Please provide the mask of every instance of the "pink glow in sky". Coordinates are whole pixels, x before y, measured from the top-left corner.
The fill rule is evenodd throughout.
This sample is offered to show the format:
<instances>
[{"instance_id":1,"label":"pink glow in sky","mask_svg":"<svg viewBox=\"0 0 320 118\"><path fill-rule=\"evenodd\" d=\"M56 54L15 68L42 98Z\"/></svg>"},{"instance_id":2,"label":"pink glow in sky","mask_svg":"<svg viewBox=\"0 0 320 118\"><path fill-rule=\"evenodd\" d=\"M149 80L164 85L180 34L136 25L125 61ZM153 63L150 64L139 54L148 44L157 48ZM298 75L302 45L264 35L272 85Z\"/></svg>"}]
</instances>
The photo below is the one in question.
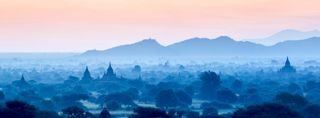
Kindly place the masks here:
<instances>
[{"instance_id":1,"label":"pink glow in sky","mask_svg":"<svg viewBox=\"0 0 320 118\"><path fill-rule=\"evenodd\" d=\"M90 49L105 49L122 44L132 43L149 37L157 39L161 44L166 45L179 41L195 37L203 37L214 38L223 35L227 35L238 40L252 38L258 38L265 37L283 29L296 29L304 31L312 30L320 28L320 0L0 0L0 52L81 52Z\"/></svg>"}]
</instances>

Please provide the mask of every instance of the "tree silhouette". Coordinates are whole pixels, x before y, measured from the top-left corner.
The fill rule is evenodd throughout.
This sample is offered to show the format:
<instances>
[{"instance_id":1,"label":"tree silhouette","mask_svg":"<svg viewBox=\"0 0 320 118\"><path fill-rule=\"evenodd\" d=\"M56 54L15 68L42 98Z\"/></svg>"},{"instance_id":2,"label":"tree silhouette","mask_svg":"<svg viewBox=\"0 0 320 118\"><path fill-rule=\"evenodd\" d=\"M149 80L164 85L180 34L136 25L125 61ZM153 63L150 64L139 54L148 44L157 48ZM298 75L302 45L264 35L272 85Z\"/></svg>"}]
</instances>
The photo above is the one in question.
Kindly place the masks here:
<instances>
[{"instance_id":1,"label":"tree silhouette","mask_svg":"<svg viewBox=\"0 0 320 118\"><path fill-rule=\"evenodd\" d=\"M128 95L124 93L110 93L112 94L107 94L109 95L105 96L105 101L103 102L107 103L113 101L115 101L121 104L135 106L136 104L134 103L132 98Z\"/></svg>"},{"instance_id":2,"label":"tree silhouette","mask_svg":"<svg viewBox=\"0 0 320 118\"><path fill-rule=\"evenodd\" d=\"M121 104L116 101L109 101L106 103L106 107L110 110L117 110L121 108Z\"/></svg>"},{"instance_id":3,"label":"tree silhouette","mask_svg":"<svg viewBox=\"0 0 320 118\"><path fill-rule=\"evenodd\" d=\"M279 103L277 104L281 104L293 109L298 109L303 107L307 105L308 103L308 102L305 98L301 96L296 94L292 94L285 92L281 93L280 93L274 98L274 102Z\"/></svg>"},{"instance_id":4,"label":"tree silhouette","mask_svg":"<svg viewBox=\"0 0 320 118\"><path fill-rule=\"evenodd\" d=\"M172 89L167 89L169 90L163 90L159 92L155 99L156 101L156 106L161 108L165 108L166 109L170 107L175 107L179 105L180 104L178 99L176 95L175 94Z\"/></svg>"},{"instance_id":5,"label":"tree silhouette","mask_svg":"<svg viewBox=\"0 0 320 118\"><path fill-rule=\"evenodd\" d=\"M175 92L176 96L178 99L181 105L181 106L186 107L192 104L192 100L191 96L186 93L186 92L182 90L179 90Z\"/></svg>"},{"instance_id":6,"label":"tree silhouette","mask_svg":"<svg viewBox=\"0 0 320 118\"><path fill-rule=\"evenodd\" d=\"M219 86L220 88L221 81L219 75L218 76L215 72L207 71L208 72L203 72L200 76L201 81L202 79L202 85L200 89L200 94L203 99L206 99L211 100L215 99L216 95L216 91Z\"/></svg>"},{"instance_id":7,"label":"tree silhouette","mask_svg":"<svg viewBox=\"0 0 320 118\"><path fill-rule=\"evenodd\" d=\"M84 118L85 116L85 111L82 109L78 107L74 106L70 107L69 107L62 110L63 114L68 118Z\"/></svg>"},{"instance_id":8,"label":"tree silhouette","mask_svg":"<svg viewBox=\"0 0 320 118\"><path fill-rule=\"evenodd\" d=\"M218 110L216 108L212 107L207 107L209 108L204 108L202 112L202 115L205 116L217 116L218 114Z\"/></svg>"},{"instance_id":9,"label":"tree silhouette","mask_svg":"<svg viewBox=\"0 0 320 118\"><path fill-rule=\"evenodd\" d=\"M293 111L287 107L281 105L279 104L270 103L261 105L250 106L244 109L238 109L237 112L236 110L232 116L232 118L303 118L300 114L294 111Z\"/></svg>"},{"instance_id":10,"label":"tree silhouette","mask_svg":"<svg viewBox=\"0 0 320 118\"><path fill-rule=\"evenodd\" d=\"M20 101L8 101L10 102L6 102L6 107L4 108L3 109L1 114L0 115L1 117L6 118L34 118L37 110L33 105L30 105L24 102Z\"/></svg>"},{"instance_id":11,"label":"tree silhouette","mask_svg":"<svg viewBox=\"0 0 320 118\"><path fill-rule=\"evenodd\" d=\"M236 93L234 93L230 90L226 88L222 89L217 91L217 100L222 101L220 102L232 103L236 102L237 98L238 97L234 94Z\"/></svg>"},{"instance_id":12,"label":"tree silhouette","mask_svg":"<svg viewBox=\"0 0 320 118\"><path fill-rule=\"evenodd\" d=\"M312 104L314 105L309 105L303 109L303 114L305 118L320 118L320 106L318 105Z\"/></svg>"},{"instance_id":13,"label":"tree silhouette","mask_svg":"<svg viewBox=\"0 0 320 118\"><path fill-rule=\"evenodd\" d=\"M58 115L59 114L53 111L39 111L36 113L36 117L34 118L62 118Z\"/></svg>"},{"instance_id":14,"label":"tree silhouette","mask_svg":"<svg viewBox=\"0 0 320 118\"><path fill-rule=\"evenodd\" d=\"M170 116L164 111L154 108L140 107L138 107L133 110L134 112L134 114L129 117L131 118L170 118Z\"/></svg>"}]
</instances>

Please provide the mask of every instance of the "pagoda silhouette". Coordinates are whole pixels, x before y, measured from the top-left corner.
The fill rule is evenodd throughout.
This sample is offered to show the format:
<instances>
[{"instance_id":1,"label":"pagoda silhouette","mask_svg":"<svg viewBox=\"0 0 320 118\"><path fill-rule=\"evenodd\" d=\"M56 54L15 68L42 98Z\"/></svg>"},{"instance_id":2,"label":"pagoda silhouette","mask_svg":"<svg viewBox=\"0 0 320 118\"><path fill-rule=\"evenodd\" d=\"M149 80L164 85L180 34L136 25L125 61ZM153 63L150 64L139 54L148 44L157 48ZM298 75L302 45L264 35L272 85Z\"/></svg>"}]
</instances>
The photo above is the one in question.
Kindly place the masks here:
<instances>
[{"instance_id":1,"label":"pagoda silhouette","mask_svg":"<svg viewBox=\"0 0 320 118\"><path fill-rule=\"evenodd\" d=\"M110 62L106 72L104 74L101 79L104 80L111 80L116 78L116 74L115 74L113 69L111 65L111 62Z\"/></svg>"},{"instance_id":2,"label":"pagoda silhouette","mask_svg":"<svg viewBox=\"0 0 320 118\"><path fill-rule=\"evenodd\" d=\"M296 73L296 69L292 66L291 65L289 58L287 57L285 64L279 71L281 73L288 74L292 73Z\"/></svg>"},{"instance_id":3,"label":"pagoda silhouette","mask_svg":"<svg viewBox=\"0 0 320 118\"><path fill-rule=\"evenodd\" d=\"M90 72L88 68L88 66L86 66L85 73L84 71L83 77L82 77L80 82L87 83L87 82L91 82L93 79Z\"/></svg>"}]
</instances>

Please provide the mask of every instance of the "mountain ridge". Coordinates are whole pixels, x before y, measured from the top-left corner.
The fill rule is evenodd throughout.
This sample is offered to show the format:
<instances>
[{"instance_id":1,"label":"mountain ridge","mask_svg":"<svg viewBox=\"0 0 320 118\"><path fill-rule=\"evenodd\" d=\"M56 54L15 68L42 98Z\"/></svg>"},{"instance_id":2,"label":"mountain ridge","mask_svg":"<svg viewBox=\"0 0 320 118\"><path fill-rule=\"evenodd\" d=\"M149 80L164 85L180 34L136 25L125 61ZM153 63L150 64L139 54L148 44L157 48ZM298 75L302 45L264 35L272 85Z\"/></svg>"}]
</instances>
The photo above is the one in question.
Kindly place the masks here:
<instances>
[{"instance_id":1,"label":"mountain ridge","mask_svg":"<svg viewBox=\"0 0 320 118\"><path fill-rule=\"evenodd\" d=\"M82 54L82 56L104 56L113 57L111 56L120 57L126 57L124 56L133 57L148 57L152 56L153 57L180 56L184 57L185 56L196 56L200 57L211 56L266 56L286 56L290 55L297 56L311 56L317 54L320 49L320 37L315 37L306 39L298 40L293 40L281 42L271 46L267 46L248 41L236 41L229 37L225 36L221 36L213 39L205 38L193 38L178 42L172 44L167 46L163 46L154 39L147 39L131 44L124 45L118 46L105 50L90 50Z\"/></svg>"},{"instance_id":2,"label":"mountain ridge","mask_svg":"<svg viewBox=\"0 0 320 118\"><path fill-rule=\"evenodd\" d=\"M276 44L282 42L290 40L297 40L306 39L314 37L320 37L320 31L316 30L306 31L302 31L291 29L285 29L287 30L283 30L269 36L264 38L250 39L246 39L246 40L257 43L262 44L267 46L271 46Z\"/></svg>"}]
</instances>

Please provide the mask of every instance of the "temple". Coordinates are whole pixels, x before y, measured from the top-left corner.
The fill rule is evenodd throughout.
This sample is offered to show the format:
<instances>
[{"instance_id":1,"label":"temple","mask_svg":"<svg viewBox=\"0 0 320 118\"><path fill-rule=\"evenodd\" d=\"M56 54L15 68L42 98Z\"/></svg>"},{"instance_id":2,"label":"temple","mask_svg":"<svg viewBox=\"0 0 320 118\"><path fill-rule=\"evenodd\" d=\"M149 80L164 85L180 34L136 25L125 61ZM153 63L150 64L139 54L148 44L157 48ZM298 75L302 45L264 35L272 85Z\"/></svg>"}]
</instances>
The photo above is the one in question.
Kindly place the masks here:
<instances>
[{"instance_id":1,"label":"temple","mask_svg":"<svg viewBox=\"0 0 320 118\"><path fill-rule=\"evenodd\" d=\"M102 78L100 79L105 80L115 79L116 78L116 74L115 74L111 65L111 63L109 63L109 66L106 73L105 72Z\"/></svg>"},{"instance_id":2,"label":"temple","mask_svg":"<svg viewBox=\"0 0 320 118\"><path fill-rule=\"evenodd\" d=\"M25 80L24 75L22 75L20 80L13 81L12 84L16 86L22 88L30 86L29 85L27 81Z\"/></svg>"},{"instance_id":3,"label":"temple","mask_svg":"<svg viewBox=\"0 0 320 118\"><path fill-rule=\"evenodd\" d=\"M93 78L92 78L89 70L87 66L85 70L85 71L81 80L81 82L89 82L93 80Z\"/></svg>"},{"instance_id":4,"label":"temple","mask_svg":"<svg viewBox=\"0 0 320 118\"><path fill-rule=\"evenodd\" d=\"M287 58L287 59L285 63L285 67L284 65L279 71L281 73L295 73L296 71L296 69L292 66L291 65L291 64L288 57Z\"/></svg>"}]
</instances>

